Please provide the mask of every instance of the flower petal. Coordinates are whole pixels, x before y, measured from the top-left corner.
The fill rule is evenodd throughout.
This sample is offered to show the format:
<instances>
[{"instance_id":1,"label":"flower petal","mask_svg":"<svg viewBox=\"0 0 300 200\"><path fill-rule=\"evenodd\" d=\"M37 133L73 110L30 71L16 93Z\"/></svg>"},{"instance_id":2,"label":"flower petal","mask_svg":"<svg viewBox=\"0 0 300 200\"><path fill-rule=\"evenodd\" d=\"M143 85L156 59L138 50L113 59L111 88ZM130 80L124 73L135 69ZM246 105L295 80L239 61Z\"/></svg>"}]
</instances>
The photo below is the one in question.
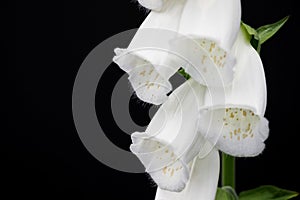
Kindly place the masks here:
<instances>
[{"instance_id":1,"label":"flower petal","mask_svg":"<svg viewBox=\"0 0 300 200\"><path fill-rule=\"evenodd\" d=\"M123 55L126 50L122 49L115 49L116 56L114 57L114 61L125 71L129 74L129 80L137 96L141 99L146 102L150 102L156 105L158 105L166 101L167 97L166 93L169 93L172 89L170 82L159 74L156 70L151 63L133 54L128 53L127 55Z\"/></svg>"},{"instance_id":2,"label":"flower petal","mask_svg":"<svg viewBox=\"0 0 300 200\"><path fill-rule=\"evenodd\" d=\"M249 109L235 108L221 108L219 109L214 109L206 111L202 111L200 119L199 129L201 133L207 134L205 138L213 142L217 141L216 146L218 148L222 151L230 155L240 157L244 157L255 156L261 153L265 147L264 142L268 136L269 129L268 128L268 122L265 118L255 114Z\"/></svg>"},{"instance_id":3,"label":"flower petal","mask_svg":"<svg viewBox=\"0 0 300 200\"><path fill-rule=\"evenodd\" d=\"M206 39L193 38L182 36L171 41L172 50L182 57L188 62L182 65L186 72L192 76L198 83L209 86L214 87L219 87L224 85L228 85L232 82L234 73L233 68L235 64L235 60L233 56L223 49L218 46L216 42Z\"/></svg>"},{"instance_id":4,"label":"flower petal","mask_svg":"<svg viewBox=\"0 0 300 200\"><path fill-rule=\"evenodd\" d=\"M155 69L158 74L164 79L157 83L150 83L156 85L163 85L167 87L159 90L153 87L149 97L144 88L149 86L140 81L141 77L135 77L139 74L132 72L131 84L136 88L141 83L143 89L136 91L138 97L145 101L150 103L159 104L166 100L166 95L170 89L168 79L181 67L185 68L187 72L198 82L205 85L220 86L231 83L233 75L234 58L230 55L229 50L237 34L240 21L240 0L229 0L225 3L221 0L200 0L177 0L175 1L168 1L168 5L163 12L151 12L140 27L127 49L122 51L122 54L117 54L114 60L122 69L127 69L127 73L139 66L129 63L141 63L138 61L127 61L133 59L144 60L147 64L149 70ZM210 27L219 27L220 30L211 29ZM143 79L146 84L148 81Z\"/></svg>"},{"instance_id":5,"label":"flower petal","mask_svg":"<svg viewBox=\"0 0 300 200\"><path fill-rule=\"evenodd\" d=\"M167 4L168 0L138 0L139 3L144 7L151 10L156 11L161 11L164 7Z\"/></svg>"},{"instance_id":6,"label":"flower petal","mask_svg":"<svg viewBox=\"0 0 300 200\"><path fill-rule=\"evenodd\" d=\"M214 88L210 87L207 91L206 96L211 96L211 100L217 99L215 102L209 101L205 98L206 109L203 109L200 114L199 132L212 143L216 143L216 147L228 154L235 156L255 156L262 152L265 146L264 142L268 136L269 130L268 125L268 121L263 117L266 109L266 84L263 66L260 57L248 41L241 30L238 38L233 48L233 51L237 59L235 70L235 76L232 85L223 89L223 93ZM222 99L223 101L218 101L218 99ZM221 98L222 94L225 97Z\"/></svg>"},{"instance_id":7,"label":"flower petal","mask_svg":"<svg viewBox=\"0 0 300 200\"><path fill-rule=\"evenodd\" d=\"M179 54L189 61L189 63L183 67L193 78L201 84L213 86L220 86L227 85L232 82L233 76L233 69L235 62L234 58L230 52L239 31L241 15L241 9L240 0L230 0L226 1L222 0L188 0L183 10L180 24L178 32L183 36L177 38L172 41L173 49L179 52Z\"/></svg>"},{"instance_id":8,"label":"flower petal","mask_svg":"<svg viewBox=\"0 0 300 200\"><path fill-rule=\"evenodd\" d=\"M130 147L131 151L141 160L147 171L161 189L172 191L180 191L184 189L185 185L189 178L189 167L188 165L191 161L201 150L205 141L197 131L198 123L198 115L199 109L202 104L202 96L205 88L192 79L190 79L178 88L171 94L166 102L160 108L152 120L144 133L137 133L132 134L132 139L133 143Z\"/></svg>"},{"instance_id":9,"label":"flower petal","mask_svg":"<svg viewBox=\"0 0 300 200\"><path fill-rule=\"evenodd\" d=\"M203 39L209 39L215 41L219 47L224 49L225 51L229 51L234 43L238 34L239 29L240 25L241 15L241 7L240 0L188 0L183 10L179 29L179 33L190 36L193 38Z\"/></svg>"},{"instance_id":10,"label":"flower petal","mask_svg":"<svg viewBox=\"0 0 300 200\"><path fill-rule=\"evenodd\" d=\"M170 1L164 12L151 12L147 17L135 35L127 49L115 49L116 55L113 59L121 68L131 75L130 81L135 90L139 85L143 87L138 91L136 91L138 97L144 101L158 105L166 100L166 94L172 89L168 79L181 67L183 62L181 58L176 55L169 53L170 48L169 45L169 41L175 37L179 25L181 13L183 9L186 0L178 0L174 1ZM139 77L139 73L145 70L144 68L154 72L149 81L149 77ZM157 86L157 87L151 87L151 92L145 89L150 85L146 85L148 80L151 85L153 84ZM164 34L160 34L159 30L164 30ZM164 86L158 88L159 85ZM145 66L139 66L147 64Z\"/></svg>"},{"instance_id":11,"label":"flower petal","mask_svg":"<svg viewBox=\"0 0 300 200\"><path fill-rule=\"evenodd\" d=\"M220 164L218 150L217 152L214 148L203 160L198 157L194 158L192 166L190 178L185 189L179 193L163 190L158 187L155 200L214 200L217 188L218 183L219 173Z\"/></svg>"}]
</instances>

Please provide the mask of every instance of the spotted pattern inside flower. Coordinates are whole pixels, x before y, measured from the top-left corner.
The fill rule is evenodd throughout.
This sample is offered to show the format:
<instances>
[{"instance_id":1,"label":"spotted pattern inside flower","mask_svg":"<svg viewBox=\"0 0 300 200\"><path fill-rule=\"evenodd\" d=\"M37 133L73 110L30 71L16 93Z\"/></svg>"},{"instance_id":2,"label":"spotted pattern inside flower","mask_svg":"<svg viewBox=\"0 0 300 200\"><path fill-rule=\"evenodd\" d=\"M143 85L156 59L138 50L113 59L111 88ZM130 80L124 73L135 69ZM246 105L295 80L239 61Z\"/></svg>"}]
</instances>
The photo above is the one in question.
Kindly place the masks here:
<instances>
[{"instance_id":1,"label":"spotted pattern inside flower","mask_svg":"<svg viewBox=\"0 0 300 200\"><path fill-rule=\"evenodd\" d=\"M119 65L122 70L126 71L129 75L129 80L137 96L143 101L157 105L162 104L167 99L167 95L172 89L171 83L169 82L167 78L162 76L155 68L159 66L153 64L139 56L124 49L117 48L115 51L116 55L112 60Z\"/></svg>"},{"instance_id":2,"label":"spotted pattern inside flower","mask_svg":"<svg viewBox=\"0 0 300 200\"><path fill-rule=\"evenodd\" d=\"M239 108L226 108L225 111L225 115L223 119L223 123L225 131L223 131L223 139L237 140L238 141L255 138L254 137L254 133L255 134L253 130L261 119L250 110L243 109Z\"/></svg>"},{"instance_id":3,"label":"spotted pattern inside flower","mask_svg":"<svg viewBox=\"0 0 300 200\"><path fill-rule=\"evenodd\" d=\"M189 178L189 173L187 165L180 160L180 159L172 149L172 147L154 139L135 139L134 144L131 145L131 151L136 154L138 158L142 161L146 168L146 170L161 189L176 191L180 191L183 190Z\"/></svg>"},{"instance_id":4,"label":"spotted pattern inside flower","mask_svg":"<svg viewBox=\"0 0 300 200\"><path fill-rule=\"evenodd\" d=\"M131 148L135 153L140 154L144 154L152 157L150 158L156 160L153 162L151 161L152 164L147 167L149 172L150 171L155 171L158 169L167 168L166 166L172 165L179 159L178 157L172 149L171 146L167 146L161 142L158 141L153 139L143 139L138 142L132 145ZM156 165L153 163L157 161L159 161L160 165ZM183 166L178 166L176 167L177 171L178 171L177 167L181 169L182 167ZM165 170L162 170L163 174L167 174Z\"/></svg>"},{"instance_id":5,"label":"spotted pattern inside flower","mask_svg":"<svg viewBox=\"0 0 300 200\"><path fill-rule=\"evenodd\" d=\"M236 61L234 57L230 53L219 47L218 43L207 39L193 38L192 36L189 38L180 38L174 41L172 44L175 51L180 53L188 62L187 64L183 66L186 72L195 80L201 84L211 87L223 87L224 85L228 85L232 83L234 71L233 70Z\"/></svg>"},{"instance_id":6,"label":"spotted pattern inside flower","mask_svg":"<svg viewBox=\"0 0 300 200\"><path fill-rule=\"evenodd\" d=\"M216 66L223 68L224 67L227 56L227 52L218 46L215 41L205 39L201 39L198 41L200 46L208 52L210 59L214 62ZM201 60L202 64L204 64L206 59L208 59L208 56L204 55L202 55Z\"/></svg>"},{"instance_id":7,"label":"spotted pattern inside flower","mask_svg":"<svg viewBox=\"0 0 300 200\"><path fill-rule=\"evenodd\" d=\"M174 151L169 147L167 147L163 144L161 142L149 140L144 140L143 144L144 148L143 149L143 153L148 152L152 152L156 154L158 154L153 158L155 159L161 163L165 163L165 167L164 165L161 171L162 175L173 177L175 174L175 173L183 169L183 167L181 163L179 162L177 162L179 158L176 156Z\"/></svg>"},{"instance_id":8,"label":"spotted pattern inside flower","mask_svg":"<svg viewBox=\"0 0 300 200\"><path fill-rule=\"evenodd\" d=\"M255 156L261 153L265 147L264 141L267 139L269 131L268 125L268 121L262 116L260 116L253 112L253 110L249 109L233 107L228 107L224 108L220 108L201 111L199 118L199 132L220 150L230 155L235 156L242 157Z\"/></svg>"},{"instance_id":9,"label":"spotted pattern inside flower","mask_svg":"<svg viewBox=\"0 0 300 200\"><path fill-rule=\"evenodd\" d=\"M171 91L172 87L168 80L165 80L155 69L151 64L145 61L145 64L139 66L134 68L134 69L129 72L129 79L138 97L147 102L151 102L155 104L159 104L163 103L166 99L167 98L166 94L170 91Z\"/></svg>"},{"instance_id":10,"label":"spotted pattern inside flower","mask_svg":"<svg viewBox=\"0 0 300 200\"><path fill-rule=\"evenodd\" d=\"M161 189L175 191L179 192L183 190L189 178L189 172L186 165L185 165L179 160L168 166L164 166L162 170L157 171L153 172L149 172L150 175L153 179L158 185Z\"/></svg>"}]
</instances>

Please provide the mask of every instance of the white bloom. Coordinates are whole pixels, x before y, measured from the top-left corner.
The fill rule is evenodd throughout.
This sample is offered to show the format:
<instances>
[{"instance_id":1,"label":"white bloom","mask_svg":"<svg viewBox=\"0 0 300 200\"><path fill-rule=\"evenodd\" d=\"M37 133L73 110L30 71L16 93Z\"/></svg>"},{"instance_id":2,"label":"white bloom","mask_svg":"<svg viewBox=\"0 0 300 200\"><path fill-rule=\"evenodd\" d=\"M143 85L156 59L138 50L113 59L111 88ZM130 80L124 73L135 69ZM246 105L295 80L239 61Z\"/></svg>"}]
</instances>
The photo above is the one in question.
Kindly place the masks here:
<instances>
[{"instance_id":1,"label":"white bloom","mask_svg":"<svg viewBox=\"0 0 300 200\"><path fill-rule=\"evenodd\" d=\"M240 19L240 0L138 0L142 5L153 10L148 16L137 32L127 49L116 49L114 60L121 68L129 74L129 79L138 97L147 102L155 104L163 103L144 133L136 132L132 134L132 144L129 148L140 160L159 188L155 200L214 200L219 174L219 157L217 149L234 156L254 156L262 152L265 146L264 142L268 135L268 122L264 117L266 106L266 85L263 66L259 56L252 47L241 29L239 35ZM192 78L180 86L168 98L167 95L172 89L169 79L181 66Z\"/></svg>"},{"instance_id":2,"label":"white bloom","mask_svg":"<svg viewBox=\"0 0 300 200\"><path fill-rule=\"evenodd\" d=\"M233 78L233 72L234 60L230 54L230 50L236 38L239 28L241 14L240 7L240 0L172 0L168 1L156 1L161 2L166 6L162 12L152 11L147 17L134 37L127 49L115 49L116 55L113 60L125 71L129 74L129 79L138 97L144 101L158 105L166 101L167 95L173 88L168 80L180 67L185 68L188 73L198 82L204 85L222 86L224 84L229 84ZM148 3L153 1L142 1Z\"/></svg>"},{"instance_id":3,"label":"white bloom","mask_svg":"<svg viewBox=\"0 0 300 200\"><path fill-rule=\"evenodd\" d=\"M190 162L201 152L201 157L203 157L213 148L205 141L197 130L199 121L198 115L203 102L205 87L190 79L174 91L169 97L167 101L163 104L155 115L144 133L136 132L132 134L132 139L133 143L130 147L131 151L141 160L147 171L158 185L162 189L173 191L182 191L190 177Z\"/></svg>"},{"instance_id":4,"label":"white bloom","mask_svg":"<svg viewBox=\"0 0 300 200\"><path fill-rule=\"evenodd\" d=\"M191 165L190 179L187 184L184 190L180 192L172 192L160 189L158 187L155 200L214 200L217 188L220 168L219 154L217 150L213 149L205 158L201 159L199 157L195 157L193 161L190 165Z\"/></svg>"},{"instance_id":5,"label":"white bloom","mask_svg":"<svg viewBox=\"0 0 300 200\"><path fill-rule=\"evenodd\" d=\"M131 151L141 160L147 171L159 187L156 197L157 200L213 200L216 190L219 172L219 158L215 148L234 156L254 156L262 152L265 140L268 136L268 121L263 117L266 106L266 85L263 66L259 56L253 48L241 30L232 52L236 58L235 75L233 82L224 88L206 87L191 78L173 92L165 103L161 106L144 133L133 133Z\"/></svg>"},{"instance_id":6,"label":"white bloom","mask_svg":"<svg viewBox=\"0 0 300 200\"><path fill-rule=\"evenodd\" d=\"M258 54L248 41L242 29L233 48L233 52L237 59L237 62L235 68L235 76L232 85L224 88L222 92L215 89L217 88L209 88L210 93L206 93L205 107L208 108L202 110L200 117L199 131L217 147L224 152L233 156L255 156L262 152L265 146L264 142L268 136L269 131L268 126L268 121L263 117L266 109L267 96L265 75L262 62ZM225 93L225 103L219 100L224 93ZM216 100L215 102L208 101L211 99Z\"/></svg>"}]
</instances>

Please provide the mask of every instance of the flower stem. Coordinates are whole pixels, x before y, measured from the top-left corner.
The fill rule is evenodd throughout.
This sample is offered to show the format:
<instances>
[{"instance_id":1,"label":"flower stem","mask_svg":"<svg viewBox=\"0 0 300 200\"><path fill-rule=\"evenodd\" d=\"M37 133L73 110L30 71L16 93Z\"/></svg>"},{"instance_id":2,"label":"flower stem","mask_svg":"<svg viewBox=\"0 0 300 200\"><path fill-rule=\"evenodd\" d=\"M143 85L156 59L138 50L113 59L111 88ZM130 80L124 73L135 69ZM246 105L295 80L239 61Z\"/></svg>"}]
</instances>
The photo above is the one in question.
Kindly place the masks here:
<instances>
[{"instance_id":1,"label":"flower stem","mask_svg":"<svg viewBox=\"0 0 300 200\"><path fill-rule=\"evenodd\" d=\"M188 73L187 74L183 68L180 68L178 71L179 74L181 75L187 80L191 77Z\"/></svg>"},{"instance_id":2,"label":"flower stem","mask_svg":"<svg viewBox=\"0 0 300 200\"><path fill-rule=\"evenodd\" d=\"M231 156L224 153L222 153L222 186L232 186L230 187L235 188L235 158Z\"/></svg>"}]
</instances>

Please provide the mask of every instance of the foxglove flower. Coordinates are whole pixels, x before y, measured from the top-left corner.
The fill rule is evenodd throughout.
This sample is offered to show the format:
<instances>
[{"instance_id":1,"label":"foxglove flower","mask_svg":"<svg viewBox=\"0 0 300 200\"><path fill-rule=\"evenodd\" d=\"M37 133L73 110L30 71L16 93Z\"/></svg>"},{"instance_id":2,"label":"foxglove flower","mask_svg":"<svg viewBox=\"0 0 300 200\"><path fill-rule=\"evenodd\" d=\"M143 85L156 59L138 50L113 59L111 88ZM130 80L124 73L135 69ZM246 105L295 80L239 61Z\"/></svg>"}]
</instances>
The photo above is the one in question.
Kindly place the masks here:
<instances>
[{"instance_id":1,"label":"foxglove flower","mask_svg":"<svg viewBox=\"0 0 300 200\"><path fill-rule=\"evenodd\" d=\"M144 101L158 105L166 101L167 94L173 89L168 79L182 67L198 82L204 85L222 86L232 83L233 75L234 58L230 55L230 51L238 33L241 15L240 0L176 0L162 1L157 0L161 3L156 4L152 1L139 1L144 5L163 5L164 9L160 12L152 11L147 17L137 32L127 49L121 49L117 48L115 51L116 55L113 60L125 71L129 74L129 80L138 97Z\"/></svg>"},{"instance_id":2,"label":"foxglove flower","mask_svg":"<svg viewBox=\"0 0 300 200\"><path fill-rule=\"evenodd\" d=\"M233 83L223 88L207 87L200 84L192 78L187 81L173 92L165 103L161 106L144 133L135 133L131 135L133 143L129 149L141 160L147 171L159 187L156 196L156 200L171 200L175 199L186 200L214 200L219 174L219 159L216 148L233 156L254 156L262 152L265 140L268 136L268 122L264 117L266 106L266 85L263 66L258 53L252 48L242 28L232 50L236 58L235 73Z\"/></svg>"},{"instance_id":3,"label":"foxglove flower","mask_svg":"<svg viewBox=\"0 0 300 200\"><path fill-rule=\"evenodd\" d=\"M185 189L181 192L172 192L168 191L158 188L156 193L155 200L214 200L217 188L220 167L219 162L220 162L219 158L219 154L216 149L212 149L206 157L202 159L197 156L193 160L190 165L191 170L190 175L190 179L187 183Z\"/></svg>"},{"instance_id":4,"label":"foxglove flower","mask_svg":"<svg viewBox=\"0 0 300 200\"><path fill-rule=\"evenodd\" d=\"M233 53L237 59L235 70L235 76L231 85L222 89L214 88L210 88L210 93L206 93L205 102L205 109L201 110L199 122L199 131L206 138L222 151L233 156L242 157L255 156L261 153L265 146L264 142L268 136L269 131L268 126L268 121L263 117L266 109L267 96L265 75L262 63L260 57L256 51L251 45L242 27L233 49ZM225 94L225 101L218 102L218 99L222 99L222 94ZM216 100L213 103L210 99Z\"/></svg>"},{"instance_id":5,"label":"foxglove flower","mask_svg":"<svg viewBox=\"0 0 300 200\"><path fill-rule=\"evenodd\" d=\"M146 170L161 189L179 192L183 190L190 176L190 166L189 165L196 156L201 152L201 157L204 157L212 148L210 144L206 142L198 131L198 125L199 121L198 117L200 109L203 104L203 99L205 92L205 87L190 79L179 87L170 95L168 99L159 109L155 115L144 133L136 132L132 134L132 144L129 149L138 157L145 167Z\"/></svg>"}]
</instances>

